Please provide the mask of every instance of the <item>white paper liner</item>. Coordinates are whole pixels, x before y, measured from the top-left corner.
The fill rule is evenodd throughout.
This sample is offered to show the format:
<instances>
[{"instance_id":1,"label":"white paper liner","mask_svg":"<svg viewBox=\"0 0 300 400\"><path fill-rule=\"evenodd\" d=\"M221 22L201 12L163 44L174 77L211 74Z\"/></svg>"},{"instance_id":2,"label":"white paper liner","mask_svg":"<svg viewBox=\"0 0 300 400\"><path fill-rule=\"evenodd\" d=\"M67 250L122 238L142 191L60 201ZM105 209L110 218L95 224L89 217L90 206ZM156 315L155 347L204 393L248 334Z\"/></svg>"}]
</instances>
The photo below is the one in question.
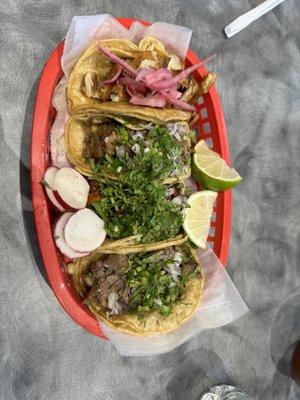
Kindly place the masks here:
<instances>
[{"instance_id":1,"label":"white paper liner","mask_svg":"<svg viewBox=\"0 0 300 400\"><path fill-rule=\"evenodd\" d=\"M50 133L50 146L52 165L58 168L66 167L71 165L68 160L66 154L66 148L63 135L64 135L64 128L69 116L67 108L66 91L67 78L64 76L60 81L56 87L54 93L52 101L53 106L56 110L57 114Z\"/></svg>"}]
</instances>

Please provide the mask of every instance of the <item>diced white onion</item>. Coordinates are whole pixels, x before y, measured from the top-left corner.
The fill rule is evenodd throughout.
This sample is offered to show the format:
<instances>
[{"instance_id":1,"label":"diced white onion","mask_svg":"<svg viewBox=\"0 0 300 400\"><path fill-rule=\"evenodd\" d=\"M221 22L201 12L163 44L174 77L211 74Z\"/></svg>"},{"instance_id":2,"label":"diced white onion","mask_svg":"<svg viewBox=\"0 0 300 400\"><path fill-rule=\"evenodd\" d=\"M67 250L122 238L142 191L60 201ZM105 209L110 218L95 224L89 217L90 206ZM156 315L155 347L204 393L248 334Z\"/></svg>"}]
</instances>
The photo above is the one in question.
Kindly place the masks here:
<instances>
[{"instance_id":1,"label":"diced white onion","mask_svg":"<svg viewBox=\"0 0 300 400\"><path fill-rule=\"evenodd\" d=\"M137 143L135 143L131 148L134 153L139 154L140 152L140 145Z\"/></svg>"},{"instance_id":2,"label":"diced white onion","mask_svg":"<svg viewBox=\"0 0 300 400\"><path fill-rule=\"evenodd\" d=\"M139 138L143 139L144 138L143 131L139 131L135 133L133 135L132 133L132 138L135 140Z\"/></svg>"},{"instance_id":3,"label":"diced white onion","mask_svg":"<svg viewBox=\"0 0 300 400\"><path fill-rule=\"evenodd\" d=\"M162 305L162 301L159 299L154 299L153 302L160 306Z\"/></svg>"},{"instance_id":4,"label":"diced white onion","mask_svg":"<svg viewBox=\"0 0 300 400\"><path fill-rule=\"evenodd\" d=\"M176 191L174 187L171 187L167 189L166 194L167 197L171 196L176 193Z\"/></svg>"},{"instance_id":5,"label":"diced white onion","mask_svg":"<svg viewBox=\"0 0 300 400\"><path fill-rule=\"evenodd\" d=\"M110 292L108 295L108 308L112 310L112 309L116 307L115 306L119 298L119 295L115 292Z\"/></svg>"},{"instance_id":6,"label":"diced white onion","mask_svg":"<svg viewBox=\"0 0 300 400\"><path fill-rule=\"evenodd\" d=\"M181 264L182 260L182 254L179 252L175 252L174 258L174 262L179 265Z\"/></svg>"},{"instance_id":7,"label":"diced white onion","mask_svg":"<svg viewBox=\"0 0 300 400\"><path fill-rule=\"evenodd\" d=\"M178 276L181 275L181 270L179 265L175 263L170 263L167 268L164 269L171 275L172 279L176 282L178 281Z\"/></svg>"},{"instance_id":8,"label":"diced white onion","mask_svg":"<svg viewBox=\"0 0 300 400\"><path fill-rule=\"evenodd\" d=\"M175 136L176 140L179 142L181 142L182 139L179 133L177 131L174 136Z\"/></svg>"},{"instance_id":9,"label":"diced white onion","mask_svg":"<svg viewBox=\"0 0 300 400\"><path fill-rule=\"evenodd\" d=\"M172 200L173 203L178 204L182 204L183 202L183 198L180 194L179 196L174 197Z\"/></svg>"},{"instance_id":10,"label":"diced white onion","mask_svg":"<svg viewBox=\"0 0 300 400\"><path fill-rule=\"evenodd\" d=\"M118 146L116 149L116 153L117 157L123 157L125 154L125 147L123 146Z\"/></svg>"},{"instance_id":11,"label":"diced white onion","mask_svg":"<svg viewBox=\"0 0 300 400\"><path fill-rule=\"evenodd\" d=\"M120 96L116 94L112 93L110 96L110 100L112 100L112 102L119 102L120 100Z\"/></svg>"}]
</instances>

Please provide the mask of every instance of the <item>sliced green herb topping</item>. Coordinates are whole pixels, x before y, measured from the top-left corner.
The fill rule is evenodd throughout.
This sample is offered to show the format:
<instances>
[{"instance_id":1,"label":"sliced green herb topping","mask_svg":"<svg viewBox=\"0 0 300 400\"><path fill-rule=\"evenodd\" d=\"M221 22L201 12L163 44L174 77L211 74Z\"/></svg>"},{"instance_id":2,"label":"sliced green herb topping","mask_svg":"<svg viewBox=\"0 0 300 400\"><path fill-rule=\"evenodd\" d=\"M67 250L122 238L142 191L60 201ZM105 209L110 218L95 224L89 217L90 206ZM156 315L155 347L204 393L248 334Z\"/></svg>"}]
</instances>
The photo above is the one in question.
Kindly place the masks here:
<instances>
[{"instance_id":1,"label":"sliced green herb topping","mask_svg":"<svg viewBox=\"0 0 300 400\"><path fill-rule=\"evenodd\" d=\"M173 203L166 199L166 186L150 180L146 177L142 171L137 171L132 173L128 173L126 181L103 181L99 182L99 189L101 196L100 200L91 204L95 211L103 220L105 224L105 229L109 237L116 239L136 234L140 234L142 243L147 243L166 239L180 234L183 221L182 205Z\"/></svg>"},{"instance_id":2,"label":"sliced green herb topping","mask_svg":"<svg viewBox=\"0 0 300 400\"><path fill-rule=\"evenodd\" d=\"M190 157L189 150L180 143L171 135L166 127L162 126L157 126L149 130L144 136L137 131L135 134L130 134L125 126L117 126L118 144L116 151L116 156L107 156L103 157L98 161L97 166L98 177L102 175L104 170L116 175L123 175L125 171L129 171L143 170L145 175L153 179L163 179L167 177L177 175L182 173L185 166L190 164Z\"/></svg>"},{"instance_id":3,"label":"sliced green herb topping","mask_svg":"<svg viewBox=\"0 0 300 400\"><path fill-rule=\"evenodd\" d=\"M126 127L120 125L117 129L118 143L115 156L106 155L96 163L91 159L93 179L98 182L101 199L90 205L104 221L106 231L109 237L116 239L135 234L140 234L142 243L147 243L166 239L180 234L182 230L183 216L183 206L166 199L166 186L158 182L168 177L182 173L185 165L189 164L190 159L189 146L186 147L171 135L168 129L163 126L156 126L149 130L145 136L140 132L130 133Z\"/></svg>"},{"instance_id":4,"label":"sliced green herb topping","mask_svg":"<svg viewBox=\"0 0 300 400\"><path fill-rule=\"evenodd\" d=\"M131 290L130 301L129 306L131 311L146 312L152 310L157 310L164 315L169 315L173 304L180 299L185 292L185 285L189 279L196 276L199 271L199 267L192 253L189 244L184 245L171 250L169 254L164 251L160 251L153 253L143 253L133 254L128 256L128 269L126 272L126 284ZM181 256L180 264L180 273L175 280L169 272L172 265L176 264L176 254Z\"/></svg>"}]
</instances>

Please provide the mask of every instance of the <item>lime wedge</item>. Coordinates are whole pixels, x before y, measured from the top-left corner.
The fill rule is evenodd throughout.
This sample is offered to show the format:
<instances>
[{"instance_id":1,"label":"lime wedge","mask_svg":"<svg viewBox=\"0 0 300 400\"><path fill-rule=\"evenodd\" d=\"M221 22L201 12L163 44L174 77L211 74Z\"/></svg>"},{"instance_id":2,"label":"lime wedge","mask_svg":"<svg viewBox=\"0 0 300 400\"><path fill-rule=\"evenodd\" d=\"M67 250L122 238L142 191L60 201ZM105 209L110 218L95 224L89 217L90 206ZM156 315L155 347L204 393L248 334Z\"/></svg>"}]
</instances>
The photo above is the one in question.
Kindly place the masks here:
<instances>
[{"instance_id":1,"label":"lime wedge","mask_svg":"<svg viewBox=\"0 0 300 400\"><path fill-rule=\"evenodd\" d=\"M235 186L241 182L242 178L237 171L229 167L219 154L208 148L204 140L200 140L194 148L195 152L193 159L193 167L192 169L194 177L206 188L211 190L218 191L226 190Z\"/></svg>"},{"instance_id":2,"label":"lime wedge","mask_svg":"<svg viewBox=\"0 0 300 400\"><path fill-rule=\"evenodd\" d=\"M217 196L216 192L208 190L197 192L190 196L187 202L190 207L186 209L185 219L184 222L183 227L186 233L189 237L191 241L199 247L204 248L206 247L207 239L209 233L211 217L213 212L213 206Z\"/></svg>"}]
</instances>

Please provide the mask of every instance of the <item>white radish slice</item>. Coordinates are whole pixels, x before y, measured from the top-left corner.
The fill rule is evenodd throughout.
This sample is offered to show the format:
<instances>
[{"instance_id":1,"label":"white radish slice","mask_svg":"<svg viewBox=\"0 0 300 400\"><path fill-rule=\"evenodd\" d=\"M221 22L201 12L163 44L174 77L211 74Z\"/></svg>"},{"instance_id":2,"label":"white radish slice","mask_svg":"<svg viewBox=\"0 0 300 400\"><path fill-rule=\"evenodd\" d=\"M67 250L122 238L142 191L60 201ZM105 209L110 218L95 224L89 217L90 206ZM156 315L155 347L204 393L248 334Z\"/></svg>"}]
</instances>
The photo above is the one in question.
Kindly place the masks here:
<instances>
[{"instance_id":1,"label":"white radish slice","mask_svg":"<svg viewBox=\"0 0 300 400\"><path fill-rule=\"evenodd\" d=\"M52 189L53 185L54 178L58 169L59 168L53 167L49 167L45 172L43 179L43 181L47 195L52 204L61 212L65 211L65 208L59 203L54 194Z\"/></svg>"},{"instance_id":2,"label":"white radish slice","mask_svg":"<svg viewBox=\"0 0 300 400\"><path fill-rule=\"evenodd\" d=\"M72 168L68 167L65 167L58 170L55 175L53 185L54 196L55 196L59 203L69 210L77 210L86 207L89 191L90 187L87 181L79 172Z\"/></svg>"},{"instance_id":3,"label":"white radish slice","mask_svg":"<svg viewBox=\"0 0 300 400\"><path fill-rule=\"evenodd\" d=\"M64 229L66 224L70 218L73 214L71 211L60 216L55 225L54 230L54 239L57 246L61 252L63 254L71 259L76 258L82 257L89 254L90 253L78 252L74 251L66 242L64 236Z\"/></svg>"},{"instance_id":4,"label":"white radish slice","mask_svg":"<svg viewBox=\"0 0 300 400\"><path fill-rule=\"evenodd\" d=\"M66 241L69 246L76 251L83 252L90 252L94 250L102 244L105 239L106 235L104 228L104 224L103 220L96 215L92 210L86 208L76 212L70 218L65 226L64 235Z\"/></svg>"}]
</instances>

